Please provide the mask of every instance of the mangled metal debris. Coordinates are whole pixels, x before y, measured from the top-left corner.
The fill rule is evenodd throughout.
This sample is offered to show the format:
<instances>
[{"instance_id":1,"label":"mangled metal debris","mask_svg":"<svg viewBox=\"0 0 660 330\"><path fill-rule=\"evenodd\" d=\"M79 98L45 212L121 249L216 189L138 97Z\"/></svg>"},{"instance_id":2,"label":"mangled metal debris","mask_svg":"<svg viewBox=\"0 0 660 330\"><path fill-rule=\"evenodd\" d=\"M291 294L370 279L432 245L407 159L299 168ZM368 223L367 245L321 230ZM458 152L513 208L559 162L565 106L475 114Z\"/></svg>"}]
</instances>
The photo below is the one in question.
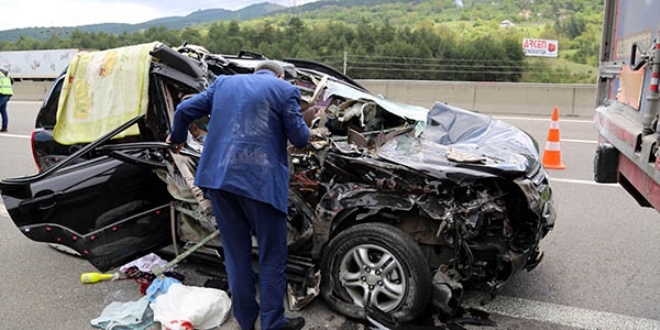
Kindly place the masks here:
<instances>
[{"instance_id":1,"label":"mangled metal debris","mask_svg":"<svg viewBox=\"0 0 660 330\"><path fill-rule=\"evenodd\" d=\"M437 102L431 109L397 103L369 93L350 78L312 61L296 60L287 64L287 79L300 88L302 113L313 133L309 146L303 149L289 148L291 174L288 212L289 300L292 309L301 308L319 294L333 309L350 318L368 319L365 306L372 304L401 325L415 319L430 304L449 315L460 308L465 283L494 293L519 272L535 268L542 258L540 241L553 227L556 215L547 175L540 162L537 144L528 134L507 123ZM102 268L135 252L129 249L116 250L126 242L142 250L162 245L167 234L179 243L196 244L217 229L208 202L192 182L203 146L191 138L179 155L172 155L163 144L175 106L186 96L200 91L218 74L248 73L260 58L251 59L251 66L241 67L240 60L203 55L195 59L182 58L178 53L160 49L151 55L160 59L152 65L150 88L151 105L147 116L134 119L34 177L3 180L3 198L11 216L25 235L38 241L55 242L58 237L76 237L75 242L64 242ZM63 187L89 187L87 179L104 176L123 169L123 185L99 179L97 194L111 193L110 188L123 190L113 196L134 199L123 205L108 204L96 218L98 223L72 222L67 213L56 207L75 201L61 197L73 191L54 191ZM148 143L105 145L111 138L137 123L148 130ZM36 194L46 186L59 201L47 204L47 197ZM216 238L207 243L209 248L218 251L222 242ZM82 154L91 152L106 158L82 159ZM75 176L72 171L86 169L85 175ZM77 182L61 185L62 177ZM69 171L74 160L82 164ZM124 241L113 242L115 236Z\"/></svg>"}]
</instances>

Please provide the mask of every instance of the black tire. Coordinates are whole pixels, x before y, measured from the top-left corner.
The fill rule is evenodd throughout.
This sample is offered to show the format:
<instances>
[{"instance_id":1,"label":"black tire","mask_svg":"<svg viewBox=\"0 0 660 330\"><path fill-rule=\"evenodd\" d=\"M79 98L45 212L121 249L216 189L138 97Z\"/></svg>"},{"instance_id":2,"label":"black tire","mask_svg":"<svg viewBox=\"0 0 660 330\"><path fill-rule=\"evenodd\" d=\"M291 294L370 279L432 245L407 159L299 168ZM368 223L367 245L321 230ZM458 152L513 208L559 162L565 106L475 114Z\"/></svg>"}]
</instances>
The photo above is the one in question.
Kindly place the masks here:
<instances>
[{"instance_id":1,"label":"black tire","mask_svg":"<svg viewBox=\"0 0 660 330\"><path fill-rule=\"evenodd\" d=\"M365 223L353 226L345 230L332 239L324 253L321 265L322 274L321 295L328 305L346 317L362 320L366 319L364 305L365 300L372 301L371 306L377 307L398 321L405 322L413 320L426 309L432 290L432 281L429 266L419 246L407 233L393 226L382 223ZM359 266L369 264L380 271ZM388 260L382 265L378 263L384 259Z\"/></svg>"}]
</instances>

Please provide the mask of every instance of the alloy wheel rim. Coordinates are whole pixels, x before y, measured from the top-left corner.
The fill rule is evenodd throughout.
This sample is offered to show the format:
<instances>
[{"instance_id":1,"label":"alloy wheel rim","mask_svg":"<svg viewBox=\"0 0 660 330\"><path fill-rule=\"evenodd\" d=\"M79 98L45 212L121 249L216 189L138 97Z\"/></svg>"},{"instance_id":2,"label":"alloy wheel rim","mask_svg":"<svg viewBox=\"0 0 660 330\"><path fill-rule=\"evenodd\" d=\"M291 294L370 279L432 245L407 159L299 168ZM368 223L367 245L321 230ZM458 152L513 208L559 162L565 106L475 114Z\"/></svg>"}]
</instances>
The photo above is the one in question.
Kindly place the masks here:
<instances>
[{"instance_id":1,"label":"alloy wheel rim","mask_svg":"<svg viewBox=\"0 0 660 330\"><path fill-rule=\"evenodd\" d=\"M339 272L339 280L348 295L352 298L354 305L364 308L367 302L385 312L389 312L397 308L404 300L407 287L406 277L400 261L386 249L373 244L361 244L353 248L345 254L341 261Z\"/></svg>"}]
</instances>

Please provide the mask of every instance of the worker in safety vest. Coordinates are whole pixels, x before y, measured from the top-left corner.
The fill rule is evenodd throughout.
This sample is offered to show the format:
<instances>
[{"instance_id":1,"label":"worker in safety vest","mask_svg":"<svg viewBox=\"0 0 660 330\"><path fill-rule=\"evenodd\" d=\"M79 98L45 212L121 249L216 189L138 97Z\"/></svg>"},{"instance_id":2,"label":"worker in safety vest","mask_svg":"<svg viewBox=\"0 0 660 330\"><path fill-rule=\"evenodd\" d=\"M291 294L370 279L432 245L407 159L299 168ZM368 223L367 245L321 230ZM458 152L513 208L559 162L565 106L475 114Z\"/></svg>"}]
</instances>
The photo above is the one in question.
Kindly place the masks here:
<instances>
[{"instance_id":1,"label":"worker in safety vest","mask_svg":"<svg viewBox=\"0 0 660 330\"><path fill-rule=\"evenodd\" d=\"M13 83L13 79L9 75L8 71L0 68L0 114L2 121L0 132L7 132L8 122L7 106L8 102L13 95L13 89L12 87Z\"/></svg>"}]
</instances>

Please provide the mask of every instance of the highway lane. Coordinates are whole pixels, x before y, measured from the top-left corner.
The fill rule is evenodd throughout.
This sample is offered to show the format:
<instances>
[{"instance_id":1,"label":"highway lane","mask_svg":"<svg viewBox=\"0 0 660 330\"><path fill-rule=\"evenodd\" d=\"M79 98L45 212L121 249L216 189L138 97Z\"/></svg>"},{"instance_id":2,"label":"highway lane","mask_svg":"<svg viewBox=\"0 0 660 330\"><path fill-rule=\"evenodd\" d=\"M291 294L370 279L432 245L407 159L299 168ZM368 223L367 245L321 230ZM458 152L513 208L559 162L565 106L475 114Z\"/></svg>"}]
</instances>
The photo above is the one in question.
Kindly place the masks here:
<instances>
[{"instance_id":1,"label":"highway lane","mask_svg":"<svg viewBox=\"0 0 660 330\"><path fill-rule=\"evenodd\" d=\"M622 188L616 185L602 185L593 183L593 157L596 147L596 133L589 120L576 120L572 118L564 121L560 119L562 158L567 170L549 170L555 198L559 211L556 227L542 243L547 258L534 271L518 276L501 292L501 296L551 304L546 309L565 307L580 308L570 311L586 317L582 324L591 324L586 328L623 329L654 329L660 327L660 322L646 326L645 319L660 320L660 307L655 293L660 287L660 266L653 260L658 260L657 252L660 244L656 237L660 229L660 217L655 210L641 208ZM549 119L498 116L524 129L537 139L543 149L550 123ZM639 318L628 323L606 326L602 324L588 322L598 320L599 312L611 313L612 320L624 322L625 316ZM552 316L547 310L536 313L539 319ZM570 325L572 320L557 320L558 324ZM500 299L501 303L512 302L506 299Z\"/></svg>"},{"instance_id":2,"label":"highway lane","mask_svg":"<svg viewBox=\"0 0 660 330\"><path fill-rule=\"evenodd\" d=\"M656 211L642 208L617 185L594 185L592 171L596 134L588 118L582 119L560 119L562 156L567 169L562 171L551 170L552 184L559 212L556 228L542 244L546 257L538 268L529 273L521 273L493 300L481 308L494 312L493 319L499 323L498 329L570 329L574 328L597 329L660 329L660 294L660 266L657 262L660 249L660 217ZM130 301L140 298L136 282L125 281L83 285L79 283L80 273L95 270L86 261L58 253L44 245L32 242L22 236L4 212L0 213L0 320L18 329L89 329L89 321L94 318L112 301ZM29 137L39 103L33 102L11 102L9 108L10 119L9 134L0 134L0 178L36 173L29 145ZM347 321L331 311L319 300L299 314L308 318L308 329L353 329L362 327ZM544 146L550 117L550 110L547 118L500 116L526 130ZM470 291L466 297L468 304L477 305L478 294ZM191 268L183 266L186 274L192 280L202 278ZM222 329L238 329L231 319Z\"/></svg>"}]
</instances>

